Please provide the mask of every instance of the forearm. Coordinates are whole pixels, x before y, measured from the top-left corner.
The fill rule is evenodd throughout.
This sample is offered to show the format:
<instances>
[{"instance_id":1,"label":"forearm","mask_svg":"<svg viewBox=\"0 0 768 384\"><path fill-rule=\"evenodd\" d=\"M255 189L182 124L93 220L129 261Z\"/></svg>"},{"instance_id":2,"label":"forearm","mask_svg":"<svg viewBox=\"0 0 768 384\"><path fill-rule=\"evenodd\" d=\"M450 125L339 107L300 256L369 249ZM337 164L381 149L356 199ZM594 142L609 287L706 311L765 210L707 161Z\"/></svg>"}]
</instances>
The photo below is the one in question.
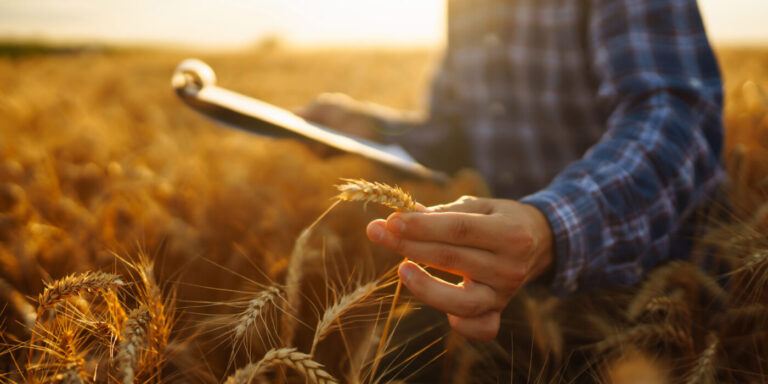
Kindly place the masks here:
<instances>
[{"instance_id":1,"label":"forearm","mask_svg":"<svg viewBox=\"0 0 768 384\"><path fill-rule=\"evenodd\" d=\"M611 282L629 284L637 283L650 267L668 256L675 233L695 206L713 191L722 175L719 163L720 119L718 105L697 103L695 109L677 96L661 93L651 97L632 112L618 117L614 128L581 160L573 164L557 177L549 187L521 200L540 209L550 222L554 234L556 259L553 286L558 293L567 293Z\"/></svg>"},{"instance_id":2,"label":"forearm","mask_svg":"<svg viewBox=\"0 0 768 384\"><path fill-rule=\"evenodd\" d=\"M675 4L661 0L595 0L590 9L589 34L593 73L597 83L598 100L606 107L606 134L581 159L567 168L545 189L522 200L541 209L551 224L555 241L555 264L553 288L561 294L610 282L629 284L639 281L647 270L663 259L670 257L672 247L682 243L675 236L698 203L714 190L722 174L719 158L722 144L722 92L719 71L694 0L678 0Z\"/></svg>"}]
</instances>

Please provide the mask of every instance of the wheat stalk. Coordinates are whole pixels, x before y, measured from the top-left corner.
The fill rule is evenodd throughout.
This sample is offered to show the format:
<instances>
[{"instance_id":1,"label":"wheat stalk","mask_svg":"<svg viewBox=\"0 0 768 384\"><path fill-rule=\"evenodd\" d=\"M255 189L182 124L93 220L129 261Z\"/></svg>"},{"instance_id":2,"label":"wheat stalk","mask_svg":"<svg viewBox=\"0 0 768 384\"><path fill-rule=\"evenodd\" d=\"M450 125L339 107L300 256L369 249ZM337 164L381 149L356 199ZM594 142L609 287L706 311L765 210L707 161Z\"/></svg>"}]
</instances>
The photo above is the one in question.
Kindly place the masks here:
<instances>
[{"instance_id":1,"label":"wheat stalk","mask_svg":"<svg viewBox=\"0 0 768 384\"><path fill-rule=\"evenodd\" d=\"M650 342L662 342L668 345L674 345L690 349L693 349L693 341L690 335L682 330L669 324L658 325L654 324L642 324L634 327L620 334L609 337L604 340L599 342L594 345L598 351L603 352L614 347L635 342L646 345Z\"/></svg>"},{"instance_id":2,"label":"wheat stalk","mask_svg":"<svg viewBox=\"0 0 768 384\"><path fill-rule=\"evenodd\" d=\"M239 339L243 336L248 329L262 314L265 308L269 303L274 302L276 298L280 297L280 290L275 287L268 287L268 288L258 293L255 298L251 299L247 308L240 316L236 327L235 328L235 337Z\"/></svg>"},{"instance_id":3,"label":"wheat stalk","mask_svg":"<svg viewBox=\"0 0 768 384\"><path fill-rule=\"evenodd\" d=\"M416 210L416 203L410 195L397 186L393 187L379 182L371 182L360 179L356 180L352 179L341 179L347 183L336 186L340 193L335 197L340 201L357 201L364 202L366 206L370 202L381 204L401 212L411 212ZM379 344L377 348L371 370L371 381L373 381L381 358L395 311L402 287L402 282L398 280L393 297L392 303L385 322Z\"/></svg>"},{"instance_id":4,"label":"wheat stalk","mask_svg":"<svg viewBox=\"0 0 768 384\"><path fill-rule=\"evenodd\" d=\"M127 316L122 304L119 299L118 295L114 291L109 291L104 294L104 300L106 304L108 314L111 321L111 325L117 329L122 329Z\"/></svg>"},{"instance_id":5,"label":"wheat stalk","mask_svg":"<svg viewBox=\"0 0 768 384\"><path fill-rule=\"evenodd\" d=\"M307 244L315 224L303 230L296 241L290 257L290 262L285 281L285 299L281 308L282 316L281 339L285 345L289 346L293 344L293 340L295 335L296 319L299 313L301 305L301 283L303 276L303 268L306 252L307 254Z\"/></svg>"},{"instance_id":6,"label":"wheat stalk","mask_svg":"<svg viewBox=\"0 0 768 384\"><path fill-rule=\"evenodd\" d=\"M29 303L23 295L4 279L0 277L0 297L1 297L12 306L22 320L28 331L31 331L34 327L37 317L37 313L33 305Z\"/></svg>"},{"instance_id":7,"label":"wheat stalk","mask_svg":"<svg viewBox=\"0 0 768 384\"><path fill-rule=\"evenodd\" d=\"M717 282L714 278L696 266L688 262L678 261L674 261L654 270L643 284L630 303L627 311L630 319L635 319L642 314L648 304L653 298L664 294L669 287L676 286L683 288L695 286L702 292L707 294L714 299L718 301L724 302L728 299L728 294Z\"/></svg>"},{"instance_id":8,"label":"wheat stalk","mask_svg":"<svg viewBox=\"0 0 768 384\"><path fill-rule=\"evenodd\" d=\"M53 378L55 383L66 384L82 384L87 383L82 376L82 372L75 368L71 368L57 374Z\"/></svg>"},{"instance_id":9,"label":"wheat stalk","mask_svg":"<svg viewBox=\"0 0 768 384\"><path fill-rule=\"evenodd\" d=\"M255 377L263 373L272 366L279 365L290 367L303 375L310 383L317 384L322 384L339 383L336 379L324 370L322 364L312 360L312 356L296 351L296 348L281 348L268 351L260 361L256 363L252 363L238 370L226 380L225 384L248 384Z\"/></svg>"},{"instance_id":10,"label":"wheat stalk","mask_svg":"<svg viewBox=\"0 0 768 384\"><path fill-rule=\"evenodd\" d=\"M116 357L118 373L124 384L129 384L133 382L136 373L135 371L139 362L142 352L147 349L149 340L149 330L151 319L151 314L149 310L145 305L132 311L125 322L125 326L121 332L121 341L118 346L118 352Z\"/></svg>"},{"instance_id":11,"label":"wheat stalk","mask_svg":"<svg viewBox=\"0 0 768 384\"><path fill-rule=\"evenodd\" d=\"M383 205L402 212L408 212L416 210L416 204L410 195L397 186L393 187L379 182L371 182L360 179L356 180L352 179L341 179L347 183L336 186L340 193L335 197L342 201L355 201L364 202L366 205L371 202Z\"/></svg>"},{"instance_id":12,"label":"wheat stalk","mask_svg":"<svg viewBox=\"0 0 768 384\"><path fill-rule=\"evenodd\" d=\"M154 264L146 253L140 252L137 259L128 264L134 270L141 282L138 286L138 300L149 313L146 328L146 349L148 353L146 356L145 365L152 372L151 377L159 377L162 368L163 358L163 353L169 339L173 322L173 313L172 298L164 299L161 288L157 283L154 270Z\"/></svg>"},{"instance_id":13,"label":"wheat stalk","mask_svg":"<svg viewBox=\"0 0 768 384\"><path fill-rule=\"evenodd\" d=\"M719 344L719 338L713 333L708 334L708 347L702 352L697 360L697 364L691 372L686 381L687 384L710 383L714 383L715 381L714 362Z\"/></svg>"},{"instance_id":14,"label":"wheat stalk","mask_svg":"<svg viewBox=\"0 0 768 384\"><path fill-rule=\"evenodd\" d=\"M60 383L84 383L87 376L84 370L85 361L83 357L78 353L78 349L83 346L83 340L78 332L70 329L66 329L59 335L53 335L55 340L47 340L45 343L52 347L50 352L58 358L59 362L64 369L53 376L55 380ZM57 346L53 347L54 342Z\"/></svg>"},{"instance_id":15,"label":"wheat stalk","mask_svg":"<svg viewBox=\"0 0 768 384\"><path fill-rule=\"evenodd\" d=\"M717 315L721 323L735 325L746 322L751 323L764 324L768 316L768 306L761 304L753 304L741 307L729 308L724 312Z\"/></svg>"},{"instance_id":16,"label":"wheat stalk","mask_svg":"<svg viewBox=\"0 0 768 384\"><path fill-rule=\"evenodd\" d=\"M38 302L38 312L52 308L58 303L68 298L79 294L83 292L90 292L107 291L118 287L124 284L120 276L113 274L101 272L89 272L91 271L79 274L72 274L60 279L46 285L44 292L39 295Z\"/></svg>"},{"instance_id":17,"label":"wheat stalk","mask_svg":"<svg viewBox=\"0 0 768 384\"><path fill-rule=\"evenodd\" d=\"M464 344L452 375L453 377L452 382L455 384L465 384L473 382L472 377L472 367L478 362L480 357L478 353L474 350L468 344Z\"/></svg>"},{"instance_id":18,"label":"wheat stalk","mask_svg":"<svg viewBox=\"0 0 768 384\"><path fill-rule=\"evenodd\" d=\"M314 351L318 343L324 339L333 329L338 319L356 306L356 305L369 296L379 288L379 281L373 281L360 286L353 291L343 296L332 305L326 309L322 317L317 324L310 354L314 354Z\"/></svg>"}]
</instances>

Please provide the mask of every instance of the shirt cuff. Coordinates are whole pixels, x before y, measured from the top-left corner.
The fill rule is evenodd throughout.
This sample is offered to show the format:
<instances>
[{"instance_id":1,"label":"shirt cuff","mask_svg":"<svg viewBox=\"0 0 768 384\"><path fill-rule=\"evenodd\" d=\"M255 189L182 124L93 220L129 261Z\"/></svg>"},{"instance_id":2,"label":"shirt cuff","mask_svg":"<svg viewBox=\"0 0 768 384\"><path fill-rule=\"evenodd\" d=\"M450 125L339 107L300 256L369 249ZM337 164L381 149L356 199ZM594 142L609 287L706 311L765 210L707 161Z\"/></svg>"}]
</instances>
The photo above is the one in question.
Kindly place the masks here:
<instances>
[{"instance_id":1,"label":"shirt cuff","mask_svg":"<svg viewBox=\"0 0 768 384\"><path fill-rule=\"evenodd\" d=\"M540 210L548 220L553 234L554 248L554 268L551 279L550 288L555 295L565 296L579 290L579 279L588 265L589 245L588 233L600 235L601 231L598 218L599 213L597 201L584 189L566 183L558 186L552 186L521 199L520 202L534 206Z\"/></svg>"}]
</instances>

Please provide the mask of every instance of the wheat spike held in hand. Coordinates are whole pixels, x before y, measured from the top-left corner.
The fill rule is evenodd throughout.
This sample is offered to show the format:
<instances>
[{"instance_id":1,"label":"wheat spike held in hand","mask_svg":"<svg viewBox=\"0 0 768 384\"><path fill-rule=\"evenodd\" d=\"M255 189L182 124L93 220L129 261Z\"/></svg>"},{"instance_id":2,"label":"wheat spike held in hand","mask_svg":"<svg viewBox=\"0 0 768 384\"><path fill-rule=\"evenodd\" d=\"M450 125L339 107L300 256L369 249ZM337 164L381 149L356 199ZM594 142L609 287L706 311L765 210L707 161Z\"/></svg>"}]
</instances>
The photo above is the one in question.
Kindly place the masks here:
<instances>
[{"instance_id":1,"label":"wheat spike held in hand","mask_svg":"<svg viewBox=\"0 0 768 384\"><path fill-rule=\"evenodd\" d=\"M340 201L360 201L365 203L374 202L391 208L401 212L412 212L416 210L416 203L410 195L399 187L394 187L378 182L371 182L360 179L342 179L346 184L336 186L340 193L335 197ZM393 297L391 306L384 325L381 336L372 365L370 373L371 381L373 381L385 346L395 310L402 286L402 281L398 280Z\"/></svg>"},{"instance_id":2,"label":"wheat spike held in hand","mask_svg":"<svg viewBox=\"0 0 768 384\"><path fill-rule=\"evenodd\" d=\"M372 202L389 207L398 211L407 212L414 211L416 206L413 198L399 187L394 187L378 182L371 182L360 179L341 179L347 183L336 186L340 193L335 197L342 201L358 201L366 203Z\"/></svg>"}]
</instances>

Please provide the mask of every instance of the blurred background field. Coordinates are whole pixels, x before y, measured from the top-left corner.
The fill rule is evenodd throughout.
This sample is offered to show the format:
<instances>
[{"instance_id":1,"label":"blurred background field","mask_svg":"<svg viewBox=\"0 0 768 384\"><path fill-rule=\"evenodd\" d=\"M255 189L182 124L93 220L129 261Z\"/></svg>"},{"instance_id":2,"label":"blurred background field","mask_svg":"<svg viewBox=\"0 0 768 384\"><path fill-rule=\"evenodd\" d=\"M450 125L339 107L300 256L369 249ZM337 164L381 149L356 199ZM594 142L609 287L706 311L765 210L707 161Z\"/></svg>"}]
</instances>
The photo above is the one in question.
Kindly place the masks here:
<instances>
[{"instance_id":1,"label":"blurred background field","mask_svg":"<svg viewBox=\"0 0 768 384\"><path fill-rule=\"evenodd\" d=\"M426 205L450 201L464 194L485 194L483 183L469 171L445 186L406 180L350 154L321 159L300 142L270 140L222 127L186 108L170 89L170 76L175 66L191 53L167 53L146 49L105 51L16 47L0 60L0 279L3 303L19 303L19 295L33 298L44 289L44 283L72 273L94 270L126 270L115 254L132 260L143 252L158 266L154 270L166 295L181 307L173 337L179 341L206 330L212 316L233 311L225 303L256 293L260 286L283 282L295 239L330 203L340 177L359 177L402 185ZM289 52L269 46L251 53L202 55L218 72L220 85L290 108L304 104L321 91L337 91L403 108L419 108L436 54L422 51L391 52L355 51ZM363 231L367 222L387 212L373 207L342 206L324 222L311 252L346 258L341 264L350 275L333 274L336 291L379 275L398 260L368 245ZM210 382L226 376L229 350L206 355L211 367L189 365L182 371L173 362L170 377L191 377ZM319 304L329 301L328 276L316 257L306 268L307 301ZM3 309L3 335L9 346L29 332L23 324L25 306L10 306ZM202 300L213 304L199 316L184 308ZM307 305L300 318L311 324L318 309ZM7 353L0 356L4 371L13 371L13 361ZM178 354L186 359L201 358L197 350ZM55 376L59 368L49 368L40 377ZM263 351L269 346L257 343L254 351ZM343 361L323 361L331 367ZM20 380L22 376L10 375L7 380Z\"/></svg>"},{"instance_id":2,"label":"blurred background field","mask_svg":"<svg viewBox=\"0 0 768 384\"><path fill-rule=\"evenodd\" d=\"M218 52L150 47L5 43L0 48L0 375L0 381L68 382L62 374L73 368L82 381L115 382L114 345L84 335L75 349L60 349L78 332L90 334L91 329L79 323L51 322L48 335L35 327L37 298L47 283L73 273L99 270L118 273L131 283L119 292L119 305L126 311L162 298L162 327L170 329L139 366L136 382L218 382L279 343L257 332L240 341L232 337L233 321L257 291L285 283L297 237L330 203L340 177L358 177L402 186L424 205L448 202L464 194L486 195L482 180L470 171L459 172L446 187L404 178L352 155L320 156L299 142L267 139L222 127L182 105L169 86L174 66L187 57L203 58L216 72L221 86L288 108L300 107L321 92L337 92L400 109L419 110L426 106L426 91L440 55L434 40L428 48L295 48L269 36L245 49ZM620 382L649 376L653 382L765 381L768 370L768 300L768 204L768 47L716 45L724 77L726 142L723 158L731 178L725 186L731 202L730 212L716 221L710 234L696 241L715 250L735 267L727 293L686 265L673 265L630 293L606 292L560 300L538 292L523 292L510 306L511 345L477 346L450 335L443 324L431 329L424 345L437 343L416 366L423 367L434 356L439 356L429 369L431 382L558 382L562 380ZM303 294L295 346L306 353L311 348L314 324L335 297L379 276L399 259L368 243L363 232L367 221L389 213L377 207L343 204L324 220L309 244L300 290ZM346 339L334 331L312 356L343 382L360 382L367 369L353 361L370 359L370 334L377 334L375 307L356 311L342 333L361 349L350 355ZM74 300L61 311L65 318L100 322L107 302L85 293L94 313L84 315ZM49 365L32 369L25 366L33 333L48 346ZM139 289L138 271L151 271L157 281L156 297ZM409 357L394 353L388 372L409 371ZM279 333L280 320L264 321L267 332ZM113 344L124 339L116 327ZM401 315L414 312L412 307L402 306ZM386 302L382 293L374 304Z\"/></svg>"},{"instance_id":3,"label":"blurred background field","mask_svg":"<svg viewBox=\"0 0 768 384\"><path fill-rule=\"evenodd\" d=\"M14 303L13 291L32 299L44 289L43 283L74 272L126 269L112 253L131 259L143 251L152 257L164 296L174 294L178 321L171 336L179 345L199 331L208 317L228 310L212 307L202 316L184 306L197 301L224 303L242 294L220 291L255 292L254 281L265 284L283 281L295 238L329 203L339 177L356 177L400 184L425 205L449 201L463 194L484 194L483 183L468 171L457 176L446 188L402 178L352 155L321 158L300 143L262 138L219 126L182 105L170 89L169 80L175 66L192 53L148 49L78 50L15 49L0 57L0 280L6 288L0 301ZM220 85L288 108L300 106L322 91L344 92L354 97L403 109L420 109L440 53L423 49L395 50L295 50L267 44L247 52L199 55L217 71ZM764 209L768 170L768 49L717 47L725 79L727 144L724 156L731 172L735 205L743 217ZM331 214L322 230L324 243L313 246L339 256L345 266L371 278L397 261L368 244L364 237L365 223L387 211L341 206L342 213ZM198 369L179 369L190 359L199 358L198 350L167 356L166 381L192 374L202 381L215 381L233 371L227 363L228 349L204 354L210 365ZM2 312L4 338L11 345L24 338L23 309L10 304ZM313 263L305 286L320 304L330 298L321 264ZM335 375L347 368L337 353L324 353L320 359ZM306 307L300 318L310 323L316 314ZM8 353L1 358L4 370L13 370ZM549 353L553 346L535 344ZM330 352L340 340L329 340ZM267 345L257 345L253 351L263 351ZM299 336L298 347L308 342Z\"/></svg>"}]
</instances>

